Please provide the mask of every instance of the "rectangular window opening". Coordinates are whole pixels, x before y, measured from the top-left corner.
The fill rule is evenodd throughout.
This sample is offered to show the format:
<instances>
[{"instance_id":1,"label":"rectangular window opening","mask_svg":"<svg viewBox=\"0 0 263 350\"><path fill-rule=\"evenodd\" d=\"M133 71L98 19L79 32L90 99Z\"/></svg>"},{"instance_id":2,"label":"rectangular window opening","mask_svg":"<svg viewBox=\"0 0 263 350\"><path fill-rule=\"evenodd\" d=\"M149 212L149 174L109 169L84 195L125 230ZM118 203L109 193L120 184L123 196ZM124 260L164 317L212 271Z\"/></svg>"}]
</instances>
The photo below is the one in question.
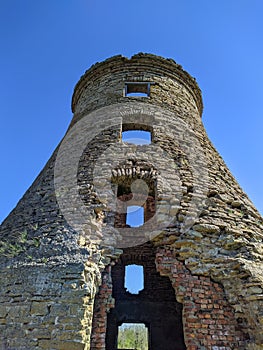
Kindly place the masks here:
<instances>
[{"instance_id":1,"label":"rectangular window opening","mask_svg":"<svg viewBox=\"0 0 263 350\"><path fill-rule=\"evenodd\" d=\"M125 266L125 282L124 286L129 293L133 294L137 294L144 289L144 270L143 266L134 264L130 265Z\"/></svg>"},{"instance_id":2,"label":"rectangular window opening","mask_svg":"<svg viewBox=\"0 0 263 350\"><path fill-rule=\"evenodd\" d=\"M127 207L126 224L127 225L128 225L131 227L139 227L143 225L144 223L144 208L140 206L133 205Z\"/></svg>"},{"instance_id":3,"label":"rectangular window opening","mask_svg":"<svg viewBox=\"0 0 263 350\"><path fill-rule=\"evenodd\" d=\"M151 83L147 82L128 82L126 83L125 84L125 90L124 92L126 97L150 97L150 87Z\"/></svg>"},{"instance_id":4,"label":"rectangular window opening","mask_svg":"<svg viewBox=\"0 0 263 350\"><path fill-rule=\"evenodd\" d=\"M128 130L122 132L122 141L125 142L134 144L138 145L142 145L151 144L152 135L150 131L138 130Z\"/></svg>"}]
</instances>

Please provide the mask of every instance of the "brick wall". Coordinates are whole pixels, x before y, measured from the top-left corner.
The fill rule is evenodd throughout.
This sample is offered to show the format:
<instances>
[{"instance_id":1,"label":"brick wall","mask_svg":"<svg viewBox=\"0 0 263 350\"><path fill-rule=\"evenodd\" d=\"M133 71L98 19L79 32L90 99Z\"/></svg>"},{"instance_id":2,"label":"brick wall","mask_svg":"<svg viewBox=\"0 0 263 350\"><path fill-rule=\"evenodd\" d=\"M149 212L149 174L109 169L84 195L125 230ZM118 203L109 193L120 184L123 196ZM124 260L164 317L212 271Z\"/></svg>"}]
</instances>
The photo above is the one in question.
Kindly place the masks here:
<instances>
[{"instance_id":1,"label":"brick wall","mask_svg":"<svg viewBox=\"0 0 263 350\"><path fill-rule=\"evenodd\" d=\"M222 286L218 283L212 281L209 277L201 276L193 276L185 267L182 262L177 261L172 251L169 249L159 249L156 255L156 259L157 269L162 275L169 276L175 291L176 297L183 305L183 318L185 341L187 350L197 350L204 349L215 350L246 349L245 341L247 337L242 331L235 317L234 311L228 303Z\"/></svg>"},{"instance_id":2,"label":"brick wall","mask_svg":"<svg viewBox=\"0 0 263 350\"><path fill-rule=\"evenodd\" d=\"M107 314L110 309L114 307L114 300L112 297L112 291L111 270L111 265L107 266L102 274L102 283L96 296L94 304L94 309L92 326L91 341L91 350L104 350L106 345L106 340L107 318Z\"/></svg>"},{"instance_id":3,"label":"brick wall","mask_svg":"<svg viewBox=\"0 0 263 350\"><path fill-rule=\"evenodd\" d=\"M244 319L240 319L241 324L236 320L234 310L227 301L222 285L216 282L212 281L209 277L192 275L182 262L176 259L174 251L169 248L157 248L155 261L157 272L152 264L150 257L155 250L155 248L145 245L139 247L126 249L124 254L120 256L121 263L117 263L114 267L114 275L112 276L111 268L107 267L103 274L103 282L96 297L93 322L92 333L91 349L98 350L105 349L105 344L107 325L107 314L115 305L112 300L112 296L123 301L130 300L130 304L133 300L145 300L158 302L168 300L172 301L173 296L169 294L170 288L166 281L161 279L158 275L157 271L163 276L169 277L173 288L173 293L176 297L177 301L182 304L182 312L181 321L183 325L184 341L187 350L198 350L202 349L213 350L243 350L247 349L247 345L248 335L243 332L242 327ZM124 287L124 281L125 265L136 262L144 265L144 273L149 276L145 280L144 290L139 293L139 296L133 295L127 292ZM115 283L112 290L112 281ZM163 327L160 323L159 327Z\"/></svg>"}]
</instances>

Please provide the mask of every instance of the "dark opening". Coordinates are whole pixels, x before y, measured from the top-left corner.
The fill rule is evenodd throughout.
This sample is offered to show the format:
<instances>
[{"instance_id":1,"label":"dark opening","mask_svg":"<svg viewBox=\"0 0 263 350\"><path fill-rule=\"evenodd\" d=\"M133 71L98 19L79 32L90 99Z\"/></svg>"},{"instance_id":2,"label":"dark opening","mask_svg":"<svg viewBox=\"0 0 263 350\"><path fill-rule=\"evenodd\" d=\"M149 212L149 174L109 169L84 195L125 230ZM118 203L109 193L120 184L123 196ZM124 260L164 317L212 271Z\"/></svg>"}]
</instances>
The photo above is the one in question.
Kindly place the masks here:
<instances>
[{"instance_id":1,"label":"dark opening","mask_svg":"<svg viewBox=\"0 0 263 350\"><path fill-rule=\"evenodd\" d=\"M123 253L111 270L112 283L113 287L112 295L115 301L114 307L110 309L107 318L106 343L106 350L118 350L122 349L118 346L120 326L127 323L145 324L148 330L148 350L185 350L182 317L182 304L178 303L175 296L175 292L168 277L162 276L156 271L155 261L156 255L155 249L151 242L123 249ZM125 268L129 265L137 264L143 266L144 274L144 289L137 294L130 293L125 287ZM128 347L124 347L123 349L137 349L133 343Z\"/></svg>"},{"instance_id":2,"label":"dark opening","mask_svg":"<svg viewBox=\"0 0 263 350\"><path fill-rule=\"evenodd\" d=\"M150 95L150 83L148 82L129 82L125 83L125 96L130 97L149 97Z\"/></svg>"},{"instance_id":3,"label":"dark opening","mask_svg":"<svg viewBox=\"0 0 263 350\"><path fill-rule=\"evenodd\" d=\"M117 188L116 190L118 201L114 218L114 226L120 228L132 228L136 229L142 226L146 223L155 215L156 209L156 192L155 181L148 178L142 180L147 184L148 188L148 196L146 199L143 194L143 200L140 201L140 196L143 193L138 191L141 189L139 182L138 190L133 186L133 193L131 190L131 186L137 179L132 177L128 177L124 176L121 180L116 180L121 182L117 184Z\"/></svg>"}]
</instances>

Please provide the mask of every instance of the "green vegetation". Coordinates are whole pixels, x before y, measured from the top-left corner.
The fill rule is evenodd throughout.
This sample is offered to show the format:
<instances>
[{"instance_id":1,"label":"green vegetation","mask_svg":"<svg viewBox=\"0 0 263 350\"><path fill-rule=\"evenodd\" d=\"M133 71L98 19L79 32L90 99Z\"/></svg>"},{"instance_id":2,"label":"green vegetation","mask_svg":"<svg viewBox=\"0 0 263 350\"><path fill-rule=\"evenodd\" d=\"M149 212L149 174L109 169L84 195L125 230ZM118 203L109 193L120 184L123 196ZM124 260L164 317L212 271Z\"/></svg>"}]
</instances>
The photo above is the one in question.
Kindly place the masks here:
<instances>
[{"instance_id":1,"label":"green vegetation","mask_svg":"<svg viewBox=\"0 0 263 350\"><path fill-rule=\"evenodd\" d=\"M23 247L17 243L10 243L2 241L0 243L0 254L6 257L11 257L9 258L15 257L20 254L20 253L24 251Z\"/></svg>"},{"instance_id":2,"label":"green vegetation","mask_svg":"<svg viewBox=\"0 0 263 350\"><path fill-rule=\"evenodd\" d=\"M19 235L17 238L16 242L10 242L0 241L0 254L7 257L14 257L18 255L25 250L24 244L26 243L27 239L27 232L25 229L23 232L19 233Z\"/></svg>"},{"instance_id":3,"label":"green vegetation","mask_svg":"<svg viewBox=\"0 0 263 350\"><path fill-rule=\"evenodd\" d=\"M18 232L16 233L16 237L12 238L12 242L11 240L4 241L0 241L0 255L2 255L9 258L13 258L26 251L28 245L34 245L37 249L40 245L40 238L37 238L29 239L28 233L26 229L22 232ZM36 224L31 226L32 231L36 231L38 227L38 224Z\"/></svg>"},{"instance_id":4,"label":"green vegetation","mask_svg":"<svg viewBox=\"0 0 263 350\"><path fill-rule=\"evenodd\" d=\"M118 341L118 349L129 349L144 350L148 350L148 331L144 324L124 324L119 328Z\"/></svg>"}]
</instances>

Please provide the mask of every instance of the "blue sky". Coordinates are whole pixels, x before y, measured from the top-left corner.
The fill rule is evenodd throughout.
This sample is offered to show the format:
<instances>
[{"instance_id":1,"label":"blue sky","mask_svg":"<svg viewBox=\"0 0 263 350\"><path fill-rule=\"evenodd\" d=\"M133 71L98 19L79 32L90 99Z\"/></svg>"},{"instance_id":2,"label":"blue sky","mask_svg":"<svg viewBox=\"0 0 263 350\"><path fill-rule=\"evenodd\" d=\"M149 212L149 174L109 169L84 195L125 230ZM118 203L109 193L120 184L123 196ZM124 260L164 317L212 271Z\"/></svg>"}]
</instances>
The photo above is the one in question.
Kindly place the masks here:
<instances>
[{"instance_id":1,"label":"blue sky","mask_svg":"<svg viewBox=\"0 0 263 350\"><path fill-rule=\"evenodd\" d=\"M263 5L262 0L198 0L141 0L127 1L113 0L109 1L89 0L0 0L1 77L0 86L1 127L0 132L1 166L0 197L0 221L4 219L36 177L63 136L72 117L70 106L73 89L81 75L94 63L116 54L122 54L129 57L138 52L148 52L174 59L196 78L203 93L204 105L203 121L210 138L236 178L259 210L263 213L262 159L263 147L263 83L263 23L262 19Z\"/></svg>"}]
</instances>

